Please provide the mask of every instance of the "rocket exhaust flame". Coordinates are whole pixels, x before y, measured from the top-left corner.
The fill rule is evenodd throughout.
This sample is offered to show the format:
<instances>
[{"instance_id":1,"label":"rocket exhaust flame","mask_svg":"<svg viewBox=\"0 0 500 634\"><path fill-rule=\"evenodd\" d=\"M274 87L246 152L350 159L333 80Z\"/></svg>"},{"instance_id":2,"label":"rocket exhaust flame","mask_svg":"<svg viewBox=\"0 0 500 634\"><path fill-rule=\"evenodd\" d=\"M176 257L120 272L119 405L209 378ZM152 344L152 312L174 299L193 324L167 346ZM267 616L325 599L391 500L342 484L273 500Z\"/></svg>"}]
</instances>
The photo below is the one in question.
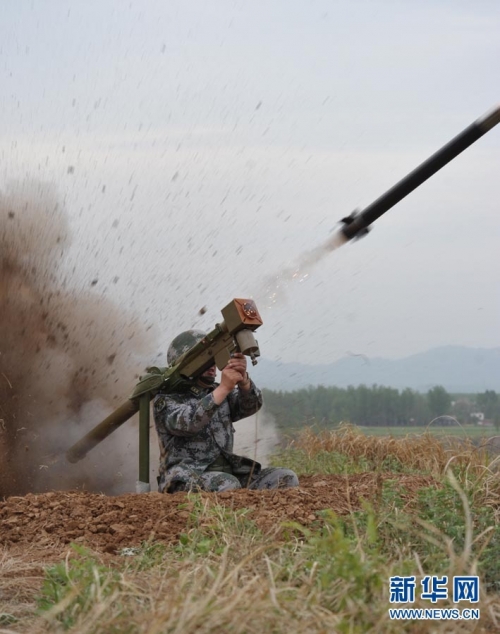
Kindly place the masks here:
<instances>
[{"instance_id":1,"label":"rocket exhaust flame","mask_svg":"<svg viewBox=\"0 0 500 634\"><path fill-rule=\"evenodd\" d=\"M279 303L285 299L287 289L293 284L306 282L314 268L327 256L333 251L341 247L347 240L341 231L337 231L327 240L318 246L301 254L297 260L295 265L285 268L266 279L262 288L256 294L257 302L269 308Z\"/></svg>"}]
</instances>

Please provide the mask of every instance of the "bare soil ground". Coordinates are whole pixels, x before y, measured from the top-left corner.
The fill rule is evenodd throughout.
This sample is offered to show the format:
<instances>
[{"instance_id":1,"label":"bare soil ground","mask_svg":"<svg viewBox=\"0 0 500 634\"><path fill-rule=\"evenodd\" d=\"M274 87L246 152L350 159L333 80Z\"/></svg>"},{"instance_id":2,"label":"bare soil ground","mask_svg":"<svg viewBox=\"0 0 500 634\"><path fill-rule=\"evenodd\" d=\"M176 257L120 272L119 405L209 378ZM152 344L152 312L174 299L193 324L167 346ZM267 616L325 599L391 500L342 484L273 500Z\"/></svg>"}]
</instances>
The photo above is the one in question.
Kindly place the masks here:
<instances>
[{"instance_id":1,"label":"bare soil ground","mask_svg":"<svg viewBox=\"0 0 500 634\"><path fill-rule=\"evenodd\" d=\"M7 551L20 553L24 549L37 550L49 559L61 553L70 542L80 543L98 552L116 554L124 547L137 545L148 540L175 542L180 534L187 530L192 502L184 492L166 496L155 492L144 494L126 494L113 497L80 491L60 491L19 497L10 497L0 503L0 545ZM274 491L259 491L241 490L216 494L202 493L202 499L217 502L233 509L248 508L250 517L263 532L274 531L281 523L290 519L306 526L316 519L318 510L331 509L341 515L360 508L362 499L375 503L385 480L390 479L400 482L403 495L411 499L419 488L435 483L433 477L367 473L351 476L329 475L302 476L300 488Z\"/></svg>"}]
</instances>

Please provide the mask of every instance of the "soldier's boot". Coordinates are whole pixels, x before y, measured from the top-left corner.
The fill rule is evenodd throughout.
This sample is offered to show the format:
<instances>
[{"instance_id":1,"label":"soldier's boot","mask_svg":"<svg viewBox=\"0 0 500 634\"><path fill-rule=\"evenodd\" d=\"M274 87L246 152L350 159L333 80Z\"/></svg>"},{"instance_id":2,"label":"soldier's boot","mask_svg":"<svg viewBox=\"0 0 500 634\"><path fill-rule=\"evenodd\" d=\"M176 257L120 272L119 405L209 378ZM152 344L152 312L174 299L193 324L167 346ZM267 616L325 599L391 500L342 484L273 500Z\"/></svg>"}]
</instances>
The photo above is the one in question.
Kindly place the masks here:
<instances>
[{"instance_id":1,"label":"soldier's boot","mask_svg":"<svg viewBox=\"0 0 500 634\"><path fill-rule=\"evenodd\" d=\"M299 486L298 478L294 471L284 468L273 468L272 467L263 469L249 485L248 489L277 489L295 487Z\"/></svg>"}]
</instances>

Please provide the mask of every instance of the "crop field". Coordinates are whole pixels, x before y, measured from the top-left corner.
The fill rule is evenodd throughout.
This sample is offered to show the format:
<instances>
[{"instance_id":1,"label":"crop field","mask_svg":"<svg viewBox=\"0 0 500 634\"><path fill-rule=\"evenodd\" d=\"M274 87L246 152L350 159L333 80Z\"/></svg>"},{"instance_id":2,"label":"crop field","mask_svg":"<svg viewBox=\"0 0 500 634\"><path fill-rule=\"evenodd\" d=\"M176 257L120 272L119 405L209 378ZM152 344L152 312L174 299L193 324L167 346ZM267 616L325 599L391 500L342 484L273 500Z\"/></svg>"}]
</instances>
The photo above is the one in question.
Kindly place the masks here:
<instances>
[{"instance_id":1,"label":"crop field","mask_svg":"<svg viewBox=\"0 0 500 634\"><path fill-rule=\"evenodd\" d=\"M275 464L291 467L301 474L299 489L163 495L155 493L108 496L79 491L58 491L8 498L0 504L0 632L28 633L55 632L94 633L276 632L350 633L377 632L500 632L500 474L497 460L467 439L449 438L446 443L429 433L406 438L368 436L349 426L333 431L315 432L308 428L274 459ZM411 608L457 607L450 596L453 576L480 576L479 620L390 621L390 577L415 577L417 585L428 576L446 577L448 596L434 603L417 594Z\"/></svg>"},{"instance_id":2,"label":"crop field","mask_svg":"<svg viewBox=\"0 0 500 634\"><path fill-rule=\"evenodd\" d=\"M455 436L461 438L465 438L478 439L487 441L491 438L500 437L500 433L491 427L485 427L474 425L462 425L438 426L432 424L426 427L418 426L360 426L359 429L366 435L399 437L409 435L420 435L427 433L440 437L444 437Z\"/></svg>"}]
</instances>

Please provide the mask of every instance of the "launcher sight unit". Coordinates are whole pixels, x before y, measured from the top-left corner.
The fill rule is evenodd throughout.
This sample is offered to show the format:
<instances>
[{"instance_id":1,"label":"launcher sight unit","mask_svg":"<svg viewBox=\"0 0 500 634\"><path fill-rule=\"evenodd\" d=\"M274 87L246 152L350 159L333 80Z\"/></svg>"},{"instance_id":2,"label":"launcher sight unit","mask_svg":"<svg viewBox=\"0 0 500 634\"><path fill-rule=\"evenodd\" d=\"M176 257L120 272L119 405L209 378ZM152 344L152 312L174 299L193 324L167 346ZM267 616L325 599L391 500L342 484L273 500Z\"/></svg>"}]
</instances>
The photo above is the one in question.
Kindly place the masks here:
<instances>
[{"instance_id":1,"label":"launcher sight unit","mask_svg":"<svg viewBox=\"0 0 500 634\"><path fill-rule=\"evenodd\" d=\"M263 323L254 301L250 299L234 299L222 311L223 320L200 341L178 358L175 364L168 367L149 367L146 374L142 376L128 399L119 407L75 444L67 450L66 457L69 462L75 463L84 458L88 452L139 411L139 480L137 484L138 492L149 491L149 409L151 399L158 393L174 393L190 385L207 369L215 363L220 371L224 368L234 352L240 352L250 357L254 366L260 353L254 333Z\"/></svg>"}]
</instances>

